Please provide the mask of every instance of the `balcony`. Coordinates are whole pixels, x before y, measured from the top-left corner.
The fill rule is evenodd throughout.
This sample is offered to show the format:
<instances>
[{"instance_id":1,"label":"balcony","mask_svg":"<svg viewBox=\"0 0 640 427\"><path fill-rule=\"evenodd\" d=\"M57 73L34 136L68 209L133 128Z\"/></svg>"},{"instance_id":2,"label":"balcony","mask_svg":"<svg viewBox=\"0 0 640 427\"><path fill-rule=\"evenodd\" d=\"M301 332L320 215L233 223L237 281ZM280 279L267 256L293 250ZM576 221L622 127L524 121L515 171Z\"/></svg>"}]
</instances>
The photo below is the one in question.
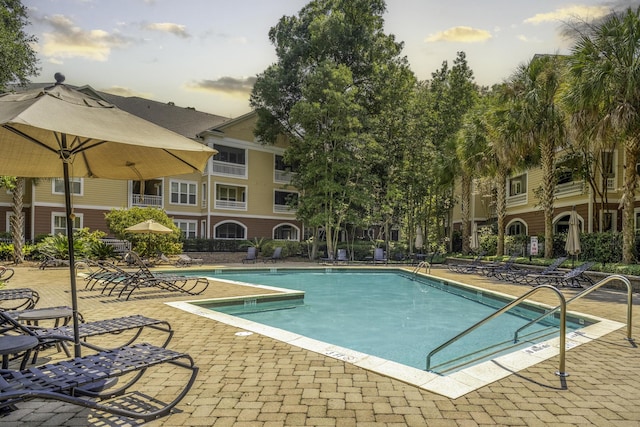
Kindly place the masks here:
<instances>
[{"instance_id":1,"label":"balcony","mask_svg":"<svg viewBox=\"0 0 640 427\"><path fill-rule=\"evenodd\" d=\"M277 183L284 184L288 184L292 181L291 180L292 173L287 171L278 170L274 170L274 182Z\"/></svg>"},{"instance_id":2,"label":"balcony","mask_svg":"<svg viewBox=\"0 0 640 427\"><path fill-rule=\"evenodd\" d=\"M247 206L247 203L242 201L215 200L215 204L214 207L215 209L238 210L246 210Z\"/></svg>"},{"instance_id":3,"label":"balcony","mask_svg":"<svg viewBox=\"0 0 640 427\"><path fill-rule=\"evenodd\" d=\"M130 200L131 200L130 206L147 207L154 207L161 208L163 204L162 196L153 195L149 195L131 194Z\"/></svg>"},{"instance_id":4,"label":"balcony","mask_svg":"<svg viewBox=\"0 0 640 427\"><path fill-rule=\"evenodd\" d=\"M246 177L246 165L231 163L217 161L213 161L213 173L219 175L231 176L236 177Z\"/></svg>"},{"instance_id":5,"label":"balcony","mask_svg":"<svg viewBox=\"0 0 640 427\"><path fill-rule=\"evenodd\" d=\"M510 196L507 197L506 202L507 207L526 204L527 202L527 193L522 193Z\"/></svg>"},{"instance_id":6,"label":"balcony","mask_svg":"<svg viewBox=\"0 0 640 427\"><path fill-rule=\"evenodd\" d=\"M296 209L294 209L287 205L275 204L273 206L273 212L275 213L290 214L294 214L296 213Z\"/></svg>"},{"instance_id":7,"label":"balcony","mask_svg":"<svg viewBox=\"0 0 640 427\"><path fill-rule=\"evenodd\" d=\"M564 183L556 185L555 190L555 197L565 197L567 196L583 194L584 190L584 181L574 181L572 182Z\"/></svg>"}]
</instances>

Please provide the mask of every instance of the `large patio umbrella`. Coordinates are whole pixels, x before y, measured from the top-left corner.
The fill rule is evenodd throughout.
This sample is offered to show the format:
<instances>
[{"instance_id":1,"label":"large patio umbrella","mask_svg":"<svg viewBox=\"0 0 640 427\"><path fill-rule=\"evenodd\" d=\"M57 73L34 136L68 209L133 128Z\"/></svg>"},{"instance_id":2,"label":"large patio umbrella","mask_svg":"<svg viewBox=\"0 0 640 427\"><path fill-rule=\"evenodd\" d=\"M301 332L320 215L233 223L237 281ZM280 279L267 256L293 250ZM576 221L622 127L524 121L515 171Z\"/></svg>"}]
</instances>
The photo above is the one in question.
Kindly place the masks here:
<instances>
[{"instance_id":1,"label":"large patio umbrella","mask_svg":"<svg viewBox=\"0 0 640 427\"><path fill-rule=\"evenodd\" d=\"M215 151L203 145L125 112L106 102L91 97L62 84L64 76L56 72L56 84L50 87L19 93L0 94L0 175L23 177L58 177L64 180L67 232L69 247L69 263L74 335L74 354L80 357L80 343L78 329L78 307L74 267L72 207L70 193L70 177L88 177L130 180L142 180L202 171L209 158Z\"/></svg>"},{"instance_id":2,"label":"large patio umbrella","mask_svg":"<svg viewBox=\"0 0 640 427\"><path fill-rule=\"evenodd\" d=\"M152 219L147 220L129 227L125 228L125 231L134 234L149 234L149 256L151 253L150 249L152 241L152 235L156 234L161 235L169 234L173 233L173 230L156 221Z\"/></svg>"},{"instance_id":3,"label":"large patio umbrella","mask_svg":"<svg viewBox=\"0 0 640 427\"><path fill-rule=\"evenodd\" d=\"M472 226L470 238L470 244L469 246L471 250L475 252L480 247L479 242L478 230L477 223L474 221L472 224Z\"/></svg>"},{"instance_id":4,"label":"large patio umbrella","mask_svg":"<svg viewBox=\"0 0 640 427\"><path fill-rule=\"evenodd\" d=\"M418 225L416 231L416 236L415 240L414 245L417 250L421 250L422 249L424 244L423 239L424 241L422 229L420 225Z\"/></svg>"},{"instance_id":5,"label":"large patio umbrella","mask_svg":"<svg viewBox=\"0 0 640 427\"><path fill-rule=\"evenodd\" d=\"M578 219L576 210L574 206L570 215L568 232L565 247L567 254L572 256L572 267L576 256L581 252L580 233Z\"/></svg>"}]
</instances>

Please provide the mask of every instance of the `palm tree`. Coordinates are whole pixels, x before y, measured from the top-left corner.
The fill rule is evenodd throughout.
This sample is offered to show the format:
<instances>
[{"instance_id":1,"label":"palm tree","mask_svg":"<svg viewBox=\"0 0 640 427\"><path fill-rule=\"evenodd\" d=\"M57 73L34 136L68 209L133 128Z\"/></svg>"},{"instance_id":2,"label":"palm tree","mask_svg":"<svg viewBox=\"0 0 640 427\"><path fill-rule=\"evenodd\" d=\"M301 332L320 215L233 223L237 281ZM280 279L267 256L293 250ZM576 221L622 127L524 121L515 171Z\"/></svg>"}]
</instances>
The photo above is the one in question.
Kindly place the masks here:
<instances>
[{"instance_id":1,"label":"palm tree","mask_svg":"<svg viewBox=\"0 0 640 427\"><path fill-rule=\"evenodd\" d=\"M553 218L555 191L555 159L557 150L566 143L563 113L556 100L561 85L563 74L563 59L556 55L537 55L527 64L521 65L507 83L510 87L511 104L515 109L512 116L517 122L515 139L520 148L532 154L542 168L542 185L539 191L539 201L544 213L545 235L545 258L553 257Z\"/></svg>"},{"instance_id":2,"label":"palm tree","mask_svg":"<svg viewBox=\"0 0 640 427\"><path fill-rule=\"evenodd\" d=\"M571 123L589 129L584 116L595 120L595 137L601 140L619 141L624 147L625 160L623 190L623 262L630 263L635 262L634 249L635 240L634 213L635 192L637 187L636 165L640 156L640 62L640 7L615 12L593 23L572 24L570 28L576 39L568 59L569 73L569 80L562 98L563 104L571 116Z\"/></svg>"},{"instance_id":3,"label":"palm tree","mask_svg":"<svg viewBox=\"0 0 640 427\"><path fill-rule=\"evenodd\" d=\"M13 245L13 253L14 263L19 264L24 262L23 248L24 230L24 220L23 203L25 188L25 178L6 176L0 176L0 187L4 187L10 191L12 195L12 205L13 213L10 220L11 226Z\"/></svg>"}]
</instances>

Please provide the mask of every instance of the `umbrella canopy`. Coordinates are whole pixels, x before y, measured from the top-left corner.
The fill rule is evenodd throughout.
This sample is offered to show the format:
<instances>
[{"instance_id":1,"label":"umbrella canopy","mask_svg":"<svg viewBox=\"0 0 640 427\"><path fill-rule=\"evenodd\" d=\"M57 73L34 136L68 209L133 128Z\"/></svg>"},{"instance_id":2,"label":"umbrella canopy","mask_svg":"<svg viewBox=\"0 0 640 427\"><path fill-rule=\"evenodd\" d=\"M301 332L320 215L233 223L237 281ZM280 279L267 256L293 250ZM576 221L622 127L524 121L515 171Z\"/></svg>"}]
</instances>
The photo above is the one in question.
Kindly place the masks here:
<instances>
[{"instance_id":1,"label":"umbrella canopy","mask_svg":"<svg viewBox=\"0 0 640 427\"><path fill-rule=\"evenodd\" d=\"M567 237L565 248L568 255L575 256L581 252L580 235L579 224L578 220L577 213L574 206L570 215L568 232Z\"/></svg>"},{"instance_id":2,"label":"umbrella canopy","mask_svg":"<svg viewBox=\"0 0 640 427\"><path fill-rule=\"evenodd\" d=\"M63 85L64 76L56 72L56 84L50 87L20 93L0 95L0 151L2 155L0 166L0 175L24 177L58 177L64 179L72 308L74 335L74 354L80 357L77 294L74 266L72 210L70 192L70 177L89 177L132 180L140 180L202 171L208 160L215 150L125 112L106 102L96 99Z\"/></svg>"},{"instance_id":3,"label":"umbrella canopy","mask_svg":"<svg viewBox=\"0 0 640 427\"><path fill-rule=\"evenodd\" d=\"M475 251L480 247L479 242L477 223L474 221L472 224L472 228L470 238L470 246L469 246L472 251Z\"/></svg>"},{"instance_id":4,"label":"umbrella canopy","mask_svg":"<svg viewBox=\"0 0 640 427\"><path fill-rule=\"evenodd\" d=\"M125 228L125 231L136 234L168 234L173 233L173 230L159 223L152 219L147 220L129 227Z\"/></svg>"},{"instance_id":5,"label":"umbrella canopy","mask_svg":"<svg viewBox=\"0 0 640 427\"><path fill-rule=\"evenodd\" d=\"M422 249L423 245L424 245L423 238L423 234L421 226L418 226L416 230L416 236L414 244L415 248L419 250Z\"/></svg>"}]
</instances>

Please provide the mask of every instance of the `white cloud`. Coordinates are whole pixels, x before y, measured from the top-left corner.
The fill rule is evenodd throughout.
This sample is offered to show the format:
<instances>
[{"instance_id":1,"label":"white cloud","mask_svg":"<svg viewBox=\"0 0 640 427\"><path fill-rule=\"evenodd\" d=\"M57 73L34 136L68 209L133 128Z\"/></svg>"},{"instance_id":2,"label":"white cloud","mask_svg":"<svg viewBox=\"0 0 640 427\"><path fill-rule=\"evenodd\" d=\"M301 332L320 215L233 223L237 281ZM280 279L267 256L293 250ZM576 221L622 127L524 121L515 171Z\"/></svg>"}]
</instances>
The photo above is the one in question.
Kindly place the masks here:
<instances>
[{"instance_id":1,"label":"white cloud","mask_svg":"<svg viewBox=\"0 0 640 427\"><path fill-rule=\"evenodd\" d=\"M225 94L234 97L242 97L246 98L251 91L256 80L256 77L239 78L229 77L222 77L216 80L203 80L191 82L185 85L187 89L195 91L200 91Z\"/></svg>"},{"instance_id":2,"label":"white cloud","mask_svg":"<svg viewBox=\"0 0 640 427\"><path fill-rule=\"evenodd\" d=\"M564 21L570 19L590 20L601 17L611 12L610 8L606 6L595 6L574 5L557 9L551 12L543 13L539 13L531 17L524 20L524 23L533 24L535 25L547 22L553 22Z\"/></svg>"},{"instance_id":3,"label":"white cloud","mask_svg":"<svg viewBox=\"0 0 640 427\"><path fill-rule=\"evenodd\" d=\"M467 26L456 26L429 36L424 40L427 42L436 42L440 41L451 42L462 42L469 43L485 41L492 38L491 32L485 30L472 28Z\"/></svg>"},{"instance_id":4,"label":"white cloud","mask_svg":"<svg viewBox=\"0 0 640 427\"><path fill-rule=\"evenodd\" d=\"M178 24L174 23L168 23L152 23L143 25L143 28L148 30L162 32L172 34L178 37L183 38L187 38L191 37L187 31L185 25Z\"/></svg>"},{"instance_id":5,"label":"white cloud","mask_svg":"<svg viewBox=\"0 0 640 427\"><path fill-rule=\"evenodd\" d=\"M53 28L53 32L44 32L42 37L43 41L42 47L40 51L43 55L55 61L59 61L63 58L71 58L78 57L96 61L106 61L108 58L113 48L124 47L131 42L124 37L117 34L111 34L103 30L98 29L92 30L84 30L77 26L68 18L62 15L56 15L49 17L45 17L43 20Z\"/></svg>"}]
</instances>

